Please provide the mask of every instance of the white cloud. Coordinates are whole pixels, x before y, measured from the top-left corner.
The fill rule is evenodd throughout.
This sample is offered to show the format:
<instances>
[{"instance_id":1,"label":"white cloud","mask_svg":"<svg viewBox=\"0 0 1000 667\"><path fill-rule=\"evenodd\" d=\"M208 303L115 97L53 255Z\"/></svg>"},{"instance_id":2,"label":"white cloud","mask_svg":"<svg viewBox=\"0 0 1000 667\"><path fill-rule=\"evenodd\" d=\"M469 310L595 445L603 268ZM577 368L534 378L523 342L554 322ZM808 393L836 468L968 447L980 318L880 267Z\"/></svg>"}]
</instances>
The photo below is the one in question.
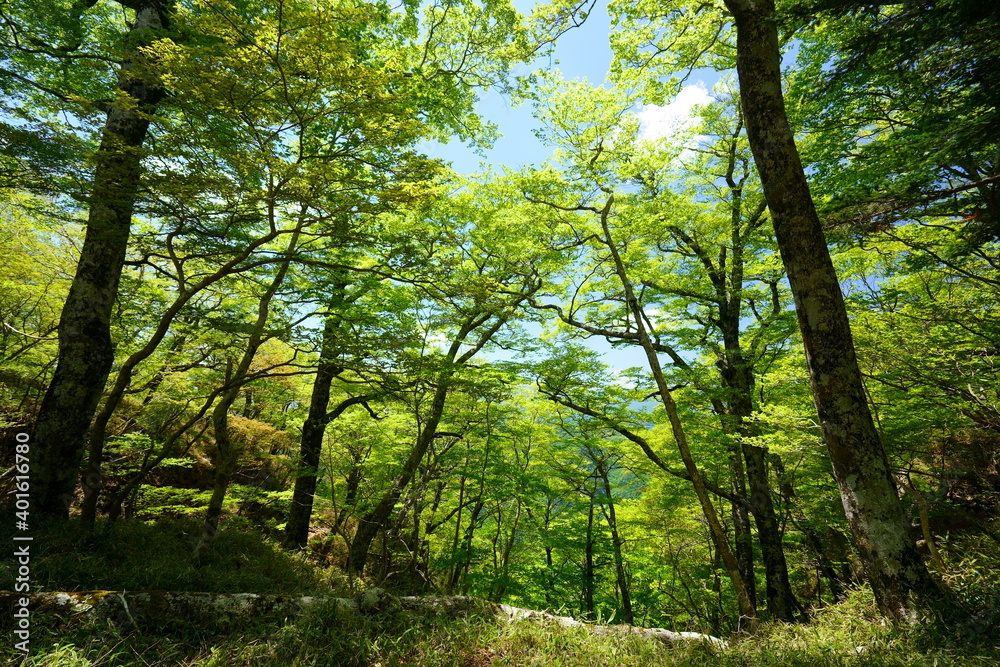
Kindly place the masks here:
<instances>
[{"instance_id":1,"label":"white cloud","mask_svg":"<svg viewBox=\"0 0 1000 667\"><path fill-rule=\"evenodd\" d=\"M672 102L666 106L650 105L643 105L638 112L637 116L640 122L640 140L651 140L668 138L683 130L692 126L696 120L691 116L692 107L709 103L713 99L704 85L699 82L698 84L686 85Z\"/></svg>"},{"instance_id":2,"label":"white cloud","mask_svg":"<svg viewBox=\"0 0 1000 667\"><path fill-rule=\"evenodd\" d=\"M632 390L636 389L637 385L634 378L620 370L613 370L611 382L628 390Z\"/></svg>"}]
</instances>

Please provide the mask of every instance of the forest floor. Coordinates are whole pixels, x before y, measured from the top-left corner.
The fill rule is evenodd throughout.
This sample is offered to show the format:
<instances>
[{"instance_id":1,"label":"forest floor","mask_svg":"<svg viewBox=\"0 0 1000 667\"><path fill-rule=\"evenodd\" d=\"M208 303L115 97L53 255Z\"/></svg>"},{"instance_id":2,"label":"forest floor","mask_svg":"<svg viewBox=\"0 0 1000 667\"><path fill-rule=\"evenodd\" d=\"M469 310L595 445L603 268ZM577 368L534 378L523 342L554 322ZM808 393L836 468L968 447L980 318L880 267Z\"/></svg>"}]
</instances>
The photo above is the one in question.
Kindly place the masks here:
<instances>
[{"instance_id":1,"label":"forest floor","mask_svg":"<svg viewBox=\"0 0 1000 667\"><path fill-rule=\"evenodd\" d=\"M875 666L1000 665L996 576L990 576L962 590L967 603L976 604L990 622L960 630L929 623L898 627L881 623L868 588L854 589L846 601L815 610L809 624L765 624L752 636L729 637L727 646L682 642L668 644L632 636L597 636L580 627L567 627L527 620L509 622L475 614L462 618L394 614L339 616L313 609L289 621L258 619L224 630L186 626L182 620L168 628L66 623L66 619L37 613L32 618L30 659L24 664L81 667L121 665L192 666L266 666L321 665L386 667L393 665L476 667L494 665L654 667L659 665L780 666L870 665ZM176 590L327 595L342 593L343 581L299 557L290 555L250 530L221 532L211 561L197 568L190 565L186 532L192 526L178 522L152 525L128 524L87 533L72 527L40 540L32 565L34 590ZM0 647L0 660L15 665L21 656L10 640ZM10 589L9 569L0 573L0 589ZM0 634L9 636L7 618L3 618Z\"/></svg>"}]
</instances>

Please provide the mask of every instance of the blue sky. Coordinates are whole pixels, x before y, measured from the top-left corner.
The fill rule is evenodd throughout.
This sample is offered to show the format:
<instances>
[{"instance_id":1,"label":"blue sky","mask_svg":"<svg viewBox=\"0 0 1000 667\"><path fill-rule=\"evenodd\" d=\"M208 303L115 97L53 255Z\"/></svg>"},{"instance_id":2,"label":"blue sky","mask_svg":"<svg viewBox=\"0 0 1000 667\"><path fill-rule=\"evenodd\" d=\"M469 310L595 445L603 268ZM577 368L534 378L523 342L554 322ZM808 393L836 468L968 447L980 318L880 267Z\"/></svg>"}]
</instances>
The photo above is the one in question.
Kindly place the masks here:
<instances>
[{"instance_id":1,"label":"blue sky","mask_svg":"<svg viewBox=\"0 0 1000 667\"><path fill-rule=\"evenodd\" d=\"M446 144L426 144L424 148L430 156L446 160L460 173L473 173L481 171L483 167L497 167L501 165L517 168L530 164L538 165L548 158L550 152L531 132L540 125L532 116L532 106L528 102L516 108L508 98L493 90L481 92L477 109L481 116L497 125L502 136L484 157L476 154L473 149L457 141ZM517 73L522 74L533 69L558 69L566 80L585 78L592 83L603 83L613 56L609 44L610 20L605 2L598 2L582 27L570 30L558 39L552 55L520 69ZM675 103L666 107L649 107L639 110L646 139L652 135L663 136L678 116L686 116L692 104L705 103L711 87L720 77L710 70L696 70ZM527 16L535 5L534 0L514 0L514 6Z\"/></svg>"},{"instance_id":2,"label":"blue sky","mask_svg":"<svg viewBox=\"0 0 1000 667\"><path fill-rule=\"evenodd\" d=\"M484 167L498 167L503 164L514 169L530 164L539 165L549 157L550 152L531 131L539 125L532 116L532 107L529 103L515 108L509 100L495 91L484 91L476 108L482 116L497 125L502 136L484 158L459 142L424 146L428 155L450 162L455 170L461 173L479 172ZM605 2L598 2L583 26L569 31L558 39L553 55L535 62L534 68L558 68L564 79L585 78L592 83L603 83L613 57L609 44L610 21ZM707 90L718 78L709 72L693 76L675 104L664 107L647 107L639 111L645 136L664 136L679 116L686 116L692 104L707 102ZM601 338L590 338L587 345L603 354L605 361L617 370L635 366L645 367L646 361L640 349L633 347L614 350ZM515 6L527 16L535 3L530 0L514 0Z\"/></svg>"},{"instance_id":3,"label":"blue sky","mask_svg":"<svg viewBox=\"0 0 1000 667\"><path fill-rule=\"evenodd\" d=\"M499 126L502 137L488 153L484 163L490 166L506 165L515 168L529 164L539 164L547 158L549 152L530 131L538 125L533 118L531 104L513 107L508 99L491 89L482 93L477 109L482 116ZM612 54L608 42L610 22L605 3L599 2L582 27L571 30L558 39L553 57L538 61L533 66L540 68L557 67L567 79L585 77L593 83L603 82L611 61ZM428 155L451 162L455 170L461 173L480 172L480 163L485 160L468 147L454 140L448 144L429 147ZM535 4L532 0L512 0L515 7L525 15L529 15ZM529 71L525 66L521 73Z\"/></svg>"}]
</instances>

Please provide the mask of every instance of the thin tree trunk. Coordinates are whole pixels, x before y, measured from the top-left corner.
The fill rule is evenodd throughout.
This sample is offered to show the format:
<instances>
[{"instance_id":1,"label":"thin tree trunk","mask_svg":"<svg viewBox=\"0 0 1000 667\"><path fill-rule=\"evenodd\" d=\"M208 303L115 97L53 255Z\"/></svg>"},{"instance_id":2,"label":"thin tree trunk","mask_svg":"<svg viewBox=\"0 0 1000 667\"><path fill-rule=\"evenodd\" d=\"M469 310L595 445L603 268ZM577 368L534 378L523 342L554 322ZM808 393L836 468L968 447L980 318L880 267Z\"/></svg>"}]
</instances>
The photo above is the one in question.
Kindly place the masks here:
<instances>
[{"instance_id":1,"label":"thin tree trunk","mask_svg":"<svg viewBox=\"0 0 1000 667\"><path fill-rule=\"evenodd\" d=\"M491 447L491 440L487 437L482 467L480 474L479 487L464 535L461 549L459 549L459 534L462 512L464 505L463 495L461 492L452 553L456 559L449 581L448 590L455 591L471 563L472 543L478 519L485 505L484 500L486 485L486 471L488 466ZM466 478L462 476L462 490L466 485ZM468 463L469 455L467 450L466 463Z\"/></svg>"},{"instance_id":2,"label":"thin tree trunk","mask_svg":"<svg viewBox=\"0 0 1000 667\"><path fill-rule=\"evenodd\" d=\"M900 478L900 485L906 493L912 496L917 504L922 533L930 555L932 563L939 573L944 572L944 564L936 545L934 537L930 527L930 522L928 505L922 493L911 483L908 480Z\"/></svg>"},{"instance_id":3,"label":"thin tree trunk","mask_svg":"<svg viewBox=\"0 0 1000 667\"><path fill-rule=\"evenodd\" d=\"M270 314L270 304L284 282L291 263L287 259L280 266L261 298L257 308L257 316L240 361L234 370L231 356L227 362L225 388L213 411L212 423L215 443L213 492L206 513L202 531L194 549L193 561L198 562L200 558L214 543L225 497L237 464L238 452L232 442L229 427L229 411L247 380L254 358L266 338L264 333ZM290 237L286 253L290 255L297 247L301 227L297 227ZM271 228L275 228L273 206L269 212Z\"/></svg>"},{"instance_id":4,"label":"thin tree trunk","mask_svg":"<svg viewBox=\"0 0 1000 667\"><path fill-rule=\"evenodd\" d=\"M778 246L791 287L808 364L813 397L852 534L880 610L884 615L899 620L913 619L913 593L934 597L940 590L930 576L910 537L885 450L876 430L864 392L843 297L786 114L781 88L781 61L773 0L724 0L734 17L737 31L737 62L742 106L748 137L770 210Z\"/></svg>"},{"instance_id":5,"label":"thin tree trunk","mask_svg":"<svg viewBox=\"0 0 1000 667\"><path fill-rule=\"evenodd\" d=\"M603 461L595 461L597 471L603 484L604 492L608 510L605 516L608 523L612 536L613 555L615 563L617 584L621 596L622 610L622 620L627 624L632 625L634 620L629 583L622 549L623 541L618 530L616 510L609 477L609 472Z\"/></svg>"},{"instance_id":6,"label":"thin tree trunk","mask_svg":"<svg viewBox=\"0 0 1000 667\"><path fill-rule=\"evenodd\" d=\"M452 578L451 588L461 590L463 594L467 591L464 582L471 564L472 556L472 546L473 540L480 514L485 507L482 491L479 496L470 515L469 522L466 528L463 538L463 545L461 551L461 560L456 564L456 568Z\"/></svg>"},{"instance_id":7,"label":"thin tree trunk","mask_svg":"<svg viewBox=\"0 0 1000 667\"><path fill-rule=\"evenodd\" d=\"M158 454L146 460L137 472L111 496L107 503L108 520L112 522L117 520L122 512L122 505L129 494L136 490L148 474L165 459L171 456L175 451L175 447L179 439L199 421L200 421L212 406L218 395L222 393L223 387L218 387L210 393L197 413L193 416L165 440Z\"/></svg>"},{"instance_id":8,"label":"thin tree trunk","mask_svg":"<svg viewBox=\"0 0 1000 667\"><path fill-rule=\"evenodd\" d=\"M444 368L438 375L429 414L406 461L389 488L376 506L360 519L349 549L348 561L345 569L354 574L362 574L367 558L371 543L384 526L400 496L411 480L427 450L437 433L437 427L441 420L453 376L457 369L465 365L496 333L509 319L509 312L520 304L529 294L515 296L505 314L474 312L467 318L453 340L445 357ZM459 355L459 350L473 332L490 321L496 318L466 351Z\"/></svg>"},{"instance_id":9,"label":"thin tree trunk","mask_svg":"<svg viewBox=\"0 0 1000 667\"><path fill-rule=\"evenodd\" d=\"M751 626L755 626L757 613L737 562L727 542L726 535L707 490L704 478L693 457L671 393L651 339L645 326L643 313L631 281L627 274L622 258L611 235L608 220L615 197L610 194L600 216L600 220L605 244L608 248L615 266L615 271L623 287L627 306L634 322L639 339L655 381L660 398L668 417L672 433L708 525L713 542L720 556L735 591L740 614L750 621Z\"/></svg>"},{"instance_id":10,"label":"thin tree trunk","mask_svg":"<svg viewBox=\"0 0 1000 667\"><path fill-rule=\"evenodd\" d=\"M169 1L140 0L126 41L130 46L118 75L118 90L125 98L109 110L100 147L97 154L86 233L73 282L62 311L58 330L59 350L56 369L40 407L35 425L32 488L35 511L45 516L66 520L83 458L86 435L107 380L114 358L110 320L126 255L133 209L139 186L142 150L148 130L150 114L154 113L165 92L159 85L136 75L136 61L142 58L140 50L151 43L168 24L168 14L172 5Z\"/></svg>"},{"instance_id":11,"label":"thin tree trunk","mask_svg":"<svg viewBox=\"0 0 1000 667\"><path fill-rule=\"evenodd\" d=\"M720 369L723 386L730 390L726 416L723 420L739 439L749 487L749 505L757 526L765 575L765 591L768 612L773 618L794 622L796 602L789 582L787 565L767 472L765 448L753 445L748 440L760 434L752 420L753 408L754 377L750 363L743 355L739 338L738 310L734 309L723 316L723 335L727 359ZM734 250L734 261L737 254Z\"/></svg>"},{"instance_id":12,"label":"thin tree trunk","mask_svg":"<svg viewBox=\"0 0 1000 667\"><path fill-rule=\"evenodd\" d=\"M501 555L499 573L496 588L490 599L494 602L500 602L505 594L509 579L509 568L510 558L516 538L521 512L521 501L519 497L516 498L516 509L514 518L510 528L510 534L505 543L503 551Z\"/></svg>"},{"instance_id":13,"label":"thin tree trunk","mask_svg":"<svg viewBox=\"0 0 1000 667\"><path fill-rule=\"evenodd\" d=\"M844 585L850 584L850 577L843 578L836 572L822 540L805 515L795 505L796 501L794 489L788 480L782 460L777 454L771 454L770 459L775 470L780 490L789 516L796 527L802 532L817 558L817 563L821 574L827 577L833 601L836 602L842 597Z\"/></svg>"},{"instance_id":14,"label":"thin tree trunk","mask_svg":"<svg viewBox=\"0 0 1000 667\"><path fill-rule=\"evenodd\" d=\"M750 521L749 503L740 502L735 500L730 503L734 532L734 552L752 603L756 606L757 602L752 533ZM743 461L743 455L738 445L734 445L729 448L731 487L734 497L740 499L747 499L746 486L746 477Z\"/></svg>"},{"instance_id":15,"label":"thin tree trunk","mask_svg":"<svg viewBox=\"0 0 1000 667\"><path fill-rule=\"evenodd\" d=\"M446 370L439 375L428 418L400 472L396 475L389 489L374 508L359 519L358 525L349 550L347 570L358 575L362 573L366 564L371 543L385 525L401 495L411 480L429 446L436 434L436 430L442 416L450 386L450 380L453 370Z\"/></svg>"},{"instance_id":16,"label":"thin tree trunk","mask_svg":"<svg viewBox=\"0 0 1000 667\"><path fill-rule=\"evenodd\" d=\"M591 494L589 506L584 549L584 563L582 573L583 616L588 620L592 620L595 614L594 601L595 570L594 557L594 538L593 534L594 514L594 498Z\"/></svg>"},{"instance_id":17,"label":"thin tree trunk","mask_svg":"<svg viewBox=\"0 0 1000 667\"><path fill-rule=\"evenodd\" d=\"M545 581L544 592L546 607L553 608L553 596L555 592L555 576L553 570L554 566L553 549L550 540L550 530L552 518L551 513L551 499L547 499L544 516L543 529L543 533L545 557Z\"/></svg>"}]
</instances>

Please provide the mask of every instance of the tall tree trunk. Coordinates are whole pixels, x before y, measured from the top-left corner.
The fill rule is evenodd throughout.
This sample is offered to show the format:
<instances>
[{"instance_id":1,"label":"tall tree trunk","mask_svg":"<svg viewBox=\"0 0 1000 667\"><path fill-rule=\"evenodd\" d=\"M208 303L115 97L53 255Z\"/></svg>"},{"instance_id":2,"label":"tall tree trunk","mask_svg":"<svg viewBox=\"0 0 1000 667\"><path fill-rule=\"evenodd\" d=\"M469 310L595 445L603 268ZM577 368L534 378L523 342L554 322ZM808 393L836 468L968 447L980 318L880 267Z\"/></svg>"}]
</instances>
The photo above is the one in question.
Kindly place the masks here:
<instances>
[{"instance_id":1,"label":"tall tree trunk","mask_svg":"<svg viewBox=\"0 0 1000 667\"><path fill-rule=\"evenodd\" d=\"M332 312L326 319L316 375L314 379L307 418L303 424L297 472L284 535L284 547L290 549L303 548L307 545L310 522L318 476L323 440L329 420L327 413L332 382L344 370L335 360L338 344L339 316Z\"/></svg>"},{"instance_id":2,"label":"tall tree trunk","mask_svg":"<svg viewBox=\"0 0 1000 667\"><path fill-rule=\"evenodd\" d=\"M880 610L886 616L901 620L913 618L913 593L932 596L938 591L912 541L883 446L876 430L864 393L843 297L786 114L781 87L781 61L773 0L724 0L734 17L737 31L737 65L743 114L751 147L769 207L780 252L792 291L806 355L813 397L852 534Z\"/></svg>"},{"instance_id":3,"label":"tall tree trunk","mask_svg":"<svg viewBox=\"0 0 1000 667\"><path fill-rule=\"evenodd\" d=\"M765 462L766 452L764 448L743 442L742 446L749 481L751 510L757 526L765 574L765 592L770 616L785 621L795 621L796 602L789 582L788 569L782 542L782 536L774 506Z\"/></svg>"},{"instance_id":4,"label":"tall tree trunk","mask_svg":"<svg viewBox=\"0 0 1000 667\"><path fill-rule=\"evenodd\" d=\"M796 497L794 489L787 477L783 462L778 454L770 454L769 458L775 471L781 495L785 505L787 514L792 520L794 525L802 532L817 558L817 562L820 573L828 579L833 602L837 602L842 596L844 587L852 582L848 572L843 577L836 572L832 561L827 554L829 550L824 544L817 531L800 509L796 508Z\"/></svg>"},{"instance_id":5,"label":"tall tree trunk","mask_svg":"<svg viewBox=\"0 0 1000 667\"><path fill-rule=\"evenodd\" d=\"M595 460L596 469L602 483L607 509L605 515L612 537L613 556L615 564L617 584L621 596L622 612L622 621L627 624L632 625L634 621L629 582L622 550L623 540L618 529L616 510L609 477L609 471L604 461Z\"/></svg>"},{"instance_id":6,"label":"tall tree trunk","mask_svg":"<svg viewBox=\"0 0 1000 667\"><path fill-rule=\"evenodd\" d=\"M625 294L626 305L635 325L638 338L656 385L658 394L669 420L671 431L703 512L714 544L735 591L740 615L748 619L751 627L755 627L757 612L738 564L729 545L717 512L708 494L705 480L691 452L683 426L680 420L677 408L652 341L646 328L644 316L633 285L611 233L608 221L614 202L614 196L609 194L606 204L599 214L604 243L610 252L618 278Z\"/></svg>"},{"instance_id":7,"label":"tall tree trunk","mask_svg":"<svg viewBox=\"0 0 1000 667\"><path fill-rule=\"evenodd\" d=\"M466 593L465 579L472 561L473 540L477 527L477 522L485 506L482 490L474 505L463 537L463 541L460 553L460 558L456 564L451 581L451 589L460 590L462 595Z\"/></svg>"},{"instance_id":8,"label":"tall tree trunk","mask_svg":"<svg viewBox=\"0 0 1000 667\"><path fill-rule=\"evenodd\" d=\"M495 587L489 599L494 602L499 603L502 599L506 592L509 582L510 557L516 540L518 526L522 508L520 497L516 497L516 508L514 517L511 524L509 537L505 542L503 550L500 556L499 571Z\"/></svg>"},{"instance_id":9,"label":"tall tree trunk","mask_svg":"<svg viewBox=\"0 0 1000 667\"><path fill-rule=\"evenodd\" d=\"M59 320L59 351L56 369L36 417L32 488L36 513L59 519L67 519L84 452L85 438L114 360L114 350L110 332L110 319L127 250L132 215L140 178L141 148L147 135L150 114L154 113L165 92L156 81L140 78L135 72L142 48L149 45L168 24L169 0L138 0L135 19L125 41L130 45L118 75L118 90L125 98L109 110L101 143L98 150L85 237L75 275Z\"/></svg>"},{"instance_id":10,"label":"tall tree trunk","mask_svg":"<svg viewBox=\"0 0 1000 667\"><path fill-rule=\"evenodd\" d=\"M465 531L461 549L459 545L459 534L464 503L464 490L467 484L467 479L463 474L452 552L455 559L455 564L449 579L448 590L455 591L462 580L463 572L467 572L472 560L472 544L479 516L485 505L484 499L486 490L486 476L491 450L491 439L487 438L481 469L477 495L473 501L473 508ZM466 461L467 466L470 458L471 453L467 448Z\"/></svg>"}]
</instances>

